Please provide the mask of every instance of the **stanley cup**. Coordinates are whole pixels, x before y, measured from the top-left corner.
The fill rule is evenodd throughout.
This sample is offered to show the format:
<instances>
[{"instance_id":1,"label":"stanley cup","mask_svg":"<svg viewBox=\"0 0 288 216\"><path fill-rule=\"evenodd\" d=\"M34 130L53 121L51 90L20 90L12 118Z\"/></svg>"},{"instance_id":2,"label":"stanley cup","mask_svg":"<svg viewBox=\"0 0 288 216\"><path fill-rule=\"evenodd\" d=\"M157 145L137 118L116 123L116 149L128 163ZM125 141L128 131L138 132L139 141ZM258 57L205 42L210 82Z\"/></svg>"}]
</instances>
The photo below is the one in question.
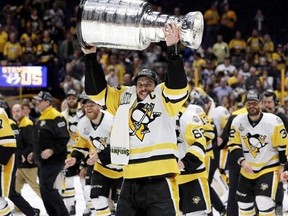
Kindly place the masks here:
<instances>
[{"instance_id":1,"label":"stanley cup","mask_svg":"<svg viewBox=\"0 0 288 216\"><path fill-rule=\"evenodd\" d=\"M177 22L180 27L180 40L183 45L192 49L196 49L200 46L202 39L204 24L201 12L191 12L179 20L177 17L152 11L152 6L147 2L139 0L82 0L79 8L77 26L77 32L78 40L83 47L87 47L92 46L122 49L138 50L142 50L148 47L151 42L157 42L166 40L162 29L166 23Z\"/></svg>"}]
</instances>

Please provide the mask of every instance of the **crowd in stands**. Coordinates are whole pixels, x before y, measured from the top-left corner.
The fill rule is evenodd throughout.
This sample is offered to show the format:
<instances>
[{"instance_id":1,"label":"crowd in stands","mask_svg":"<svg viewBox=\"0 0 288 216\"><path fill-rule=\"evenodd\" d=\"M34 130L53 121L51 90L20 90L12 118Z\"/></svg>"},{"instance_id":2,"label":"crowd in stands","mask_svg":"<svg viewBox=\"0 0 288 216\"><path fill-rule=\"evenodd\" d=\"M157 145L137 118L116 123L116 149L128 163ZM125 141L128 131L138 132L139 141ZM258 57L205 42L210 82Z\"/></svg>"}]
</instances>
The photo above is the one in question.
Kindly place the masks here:
<instances>
[{"instance_id":1,"label":"crowd in stands","mask_svg":"<svg viewBox=\"0 0 288 216\"><path fill-rule=\"evenodd\" d=\"M214 1L209 9L202 11L205 22L205 30L202 44L198 51L182 46L181 53L184 61L187 78L192 86L196 86L211 96L218 104L228 108L231 112L243 106L243 97L248 89L254 88L260 91L271 89L275 91L277 97L281 98L281 70L286 71L288 64L288 54L287 41L282 44L275 44L265 25L265 16L260 9L255 12L254 22L254 27L250 34L244 37L237 28L238 17L235 11L228 3L218 4ZM23 0L16 4L7 4L3 7L1 15L0 40L0 57L1 65L46 65L48 69L48 89L54 96L59 94L62 100L69 89L75 89L79 95L84 89L84 69L83 54L77 41L76 28L78 5L79 1L50 0ZM160 81L164 80L166 68L165 60L166 54L165 46L161 42L152 44L143 52L102 48L98 48L98 57L106 74L106 79L111 86L116 86L120 84L132 85L134 75L144 67L153 68L156 72ZM284 96L283 112L288 112L288 94L285 90ZM155 5L154 9L161 12L165 11L164 6ZM174 15L181 17L181 8L175 8ZM288 90L288 78L285 78L285 89ZM5 91L0 92L5 96Z\"/></svg>"}]
</instances>

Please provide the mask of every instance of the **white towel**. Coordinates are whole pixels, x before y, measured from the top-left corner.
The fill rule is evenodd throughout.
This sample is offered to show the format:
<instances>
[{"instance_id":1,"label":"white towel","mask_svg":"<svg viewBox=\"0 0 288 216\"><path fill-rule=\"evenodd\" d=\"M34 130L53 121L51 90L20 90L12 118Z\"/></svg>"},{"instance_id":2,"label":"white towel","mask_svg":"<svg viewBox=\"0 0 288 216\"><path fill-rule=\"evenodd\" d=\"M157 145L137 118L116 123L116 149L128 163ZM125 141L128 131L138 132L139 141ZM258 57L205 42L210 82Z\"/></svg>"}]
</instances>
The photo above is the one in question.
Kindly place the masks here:
<instances>
[{"instance_id":1,"label":"white towel","mask_svg":"<svg viewBox=\"0 0 288 216\"><path fill-rule=\"evenodd\" d=\"M129 137L129 124L128 120L129 116L129 111L132 106L137 98L136 94L136 90L135 86L134 86L126 90L125 93L121 96L120 101L120 105L118 108L114 118L114 121L111 133L110 141L111 151L111 160L112 164L123 165L127 165L129 161L130 148Z\"/></svg>"}]
</instances>

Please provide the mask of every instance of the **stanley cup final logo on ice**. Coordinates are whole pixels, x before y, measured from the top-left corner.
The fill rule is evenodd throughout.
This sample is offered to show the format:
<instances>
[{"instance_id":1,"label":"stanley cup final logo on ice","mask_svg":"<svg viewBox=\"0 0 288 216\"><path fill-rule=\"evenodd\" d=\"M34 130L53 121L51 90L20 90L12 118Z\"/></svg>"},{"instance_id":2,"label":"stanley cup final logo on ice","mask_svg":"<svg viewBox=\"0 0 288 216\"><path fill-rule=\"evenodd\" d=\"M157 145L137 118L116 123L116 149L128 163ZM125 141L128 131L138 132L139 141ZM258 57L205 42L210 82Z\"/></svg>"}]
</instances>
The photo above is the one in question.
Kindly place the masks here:
<instances>
[{"instance_id":1,"label":"stanley cup final logo on ice","mask_svg":"<svg viewBox=\"0 0 288 216\"><path fill-rule=\"evenodd\" d=\"M82 0L78 11L77 34L78 40L82 47L86 47L93 46L123 49L138 50L143 50L148 47L151 42L155 42L164 41L165 39L162 29L166 23L171 23L176 21L180 27L180 40L183 45L196 50L201 44L204 26L203 16L201 12L197 11L188 13L184 17L180 19L174 16L159 13L152 11L152 6L147 2L140 0Z\"/></svg>"}]
</instances>

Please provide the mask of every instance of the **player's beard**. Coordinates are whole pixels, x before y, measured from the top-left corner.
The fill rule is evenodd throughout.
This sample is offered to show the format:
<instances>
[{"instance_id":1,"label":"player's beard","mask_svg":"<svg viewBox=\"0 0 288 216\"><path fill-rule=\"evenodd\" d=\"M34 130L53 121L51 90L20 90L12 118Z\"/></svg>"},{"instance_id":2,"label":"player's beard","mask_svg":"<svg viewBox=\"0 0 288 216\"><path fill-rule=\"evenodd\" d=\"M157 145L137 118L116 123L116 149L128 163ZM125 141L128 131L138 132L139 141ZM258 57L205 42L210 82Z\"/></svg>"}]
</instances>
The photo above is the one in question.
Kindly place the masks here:
<instances>
[{"instance_id":1,"label":"player's beard","mask_svg":"<svg viewBox=\"0 0 288 216\"><path fill-rule=\"evenodd\" d=\"M249 115L252 116L256 116L260 114L261 108L259 107L260 108L256 107L251 107L247 109Z\"/></svg>"}]
</instances>

